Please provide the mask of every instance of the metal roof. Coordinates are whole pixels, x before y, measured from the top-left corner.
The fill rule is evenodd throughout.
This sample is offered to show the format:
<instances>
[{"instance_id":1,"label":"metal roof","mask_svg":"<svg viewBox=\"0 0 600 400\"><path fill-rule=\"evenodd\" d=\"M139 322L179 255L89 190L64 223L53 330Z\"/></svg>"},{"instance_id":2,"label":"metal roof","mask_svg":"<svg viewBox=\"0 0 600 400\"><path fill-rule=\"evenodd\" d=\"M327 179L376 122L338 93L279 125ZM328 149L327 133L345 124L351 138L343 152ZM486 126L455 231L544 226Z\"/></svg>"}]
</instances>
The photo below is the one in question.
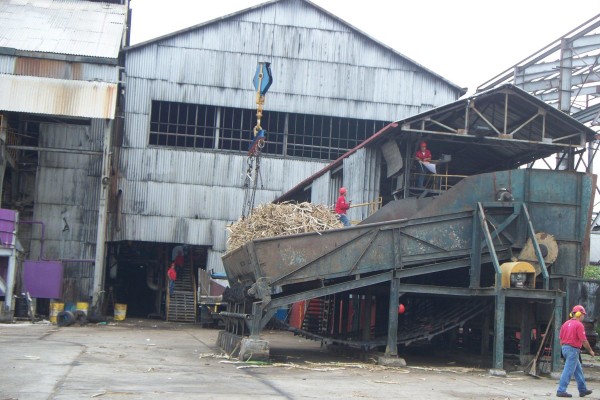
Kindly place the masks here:
<instances>
[{"instance_id":1,"label":"metal roof","mask_svg":"<svg viewBox=\"0 0 600 400\"><path fill-rule=\"evenodd\" d=\"M411 146L421 140L426 139L433 154L450 154L453 160L449 163L449 174L470 175L487 172L512 169L566 150L583 148L586 142L594 140L595 132L570 116L558 110L526 92L510 84L507 84L390 124L344 155L302 182L274 201L289 200L297 192L307 187L320 176L343 165L344 160L362 148L378 145L389 139L394 139L405 146Z\"/></svg>"},{"instance_id":2,"label":"metal roof","mask_svg":"<svg viewBox=\"0 0 600 400\"><path fill-rule=\"evenodd\" d=\"M127 6L123 5L75 0L0 0L0 48L32 52L62 54L117 59L126 25L127 11Z\"/></svg>"},{"instance_id":3,"label":"metal roof","mask_svg":"<svg viewBox=\"0 0 600 400\"><path fill-rule=\"evenodd\" d=\"M117 94L117 84L101 82L92 82L34 77L0 74L0 110L5 111L24 112L40 114L69 116L87 118L114 119L115 114Z\"/></svg>"},{"instance_id":4,"label":"metal roof","mask_svg":"<svg viewBox=\"0 0 600 400\"><path fill-rule=\"evenodd\" d=\"M288 1L294 1L300 4L304 4L333 19L339 22L358 34L364 37L375 45L380 47L429 74L458 90L461 96L466 93L466 89L459 86L427 68L383 43L375 39L349 23L312 2L308 0L273 0L251 7L199 24L177 31L125 48L125 51L132 51L176 36L182 34L199 29L227 20L237 18L252 11L268 7L277 3Z\"/></svg>"}]
</instances>

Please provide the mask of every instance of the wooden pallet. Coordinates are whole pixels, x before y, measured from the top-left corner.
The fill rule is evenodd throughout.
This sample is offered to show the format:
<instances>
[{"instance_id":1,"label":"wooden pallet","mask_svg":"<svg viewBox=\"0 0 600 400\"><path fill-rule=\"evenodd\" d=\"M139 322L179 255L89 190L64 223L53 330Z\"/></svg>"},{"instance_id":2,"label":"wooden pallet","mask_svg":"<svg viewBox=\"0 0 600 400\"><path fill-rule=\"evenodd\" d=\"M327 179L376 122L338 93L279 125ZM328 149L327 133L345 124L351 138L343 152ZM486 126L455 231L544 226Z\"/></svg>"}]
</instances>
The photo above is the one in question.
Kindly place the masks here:
<instances>
[{"instance_id":1,"label":"wooden pallet","mask_svg":"<svg viewBox=\"0 0 600 400\"><path fill-rule=\"evenodd\" d=\"M191 267L187 266L184 266L178 275L178 279L175 281L173 294L169 299L169 304L167 312L167 320L175 322L196 322L197 314L197 309L195 301L194 285L191 276Z\"/></svg>"}]
</instances>

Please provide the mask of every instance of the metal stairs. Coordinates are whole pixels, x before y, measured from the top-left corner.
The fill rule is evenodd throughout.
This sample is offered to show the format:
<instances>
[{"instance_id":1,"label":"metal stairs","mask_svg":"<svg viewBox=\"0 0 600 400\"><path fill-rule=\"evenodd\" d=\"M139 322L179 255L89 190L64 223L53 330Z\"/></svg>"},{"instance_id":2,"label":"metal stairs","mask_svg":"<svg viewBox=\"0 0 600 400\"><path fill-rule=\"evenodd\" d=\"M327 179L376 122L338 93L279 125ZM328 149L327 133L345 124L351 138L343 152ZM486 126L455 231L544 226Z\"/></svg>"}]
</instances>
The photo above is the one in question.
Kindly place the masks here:
<instances>
[{"instance_id":1,"label":"metal stairs","mask_svg":"<svg viewBox=\"0 0 600 400\"><path fill-rule=\"evenodd\" d=\"M180 270L175 281L173 295L168 297L168 288L167 291L167 321L192 323L196 322L197 314L196 282L190 265L184 265Z\"/></svg>"}]
</instances>

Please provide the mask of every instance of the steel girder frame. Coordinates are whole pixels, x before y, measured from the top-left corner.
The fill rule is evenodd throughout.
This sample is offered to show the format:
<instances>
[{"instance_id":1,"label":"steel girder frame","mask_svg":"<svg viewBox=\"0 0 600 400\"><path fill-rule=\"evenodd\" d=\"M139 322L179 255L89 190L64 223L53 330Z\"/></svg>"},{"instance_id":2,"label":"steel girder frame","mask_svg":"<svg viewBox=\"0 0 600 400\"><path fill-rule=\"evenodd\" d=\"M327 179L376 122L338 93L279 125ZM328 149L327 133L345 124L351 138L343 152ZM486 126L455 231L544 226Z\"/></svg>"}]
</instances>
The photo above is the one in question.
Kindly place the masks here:
<instances>
[{"instance_id":1,"label":"steel girder frame","mask_svg":"<svg viewBox=\"0 0 600 400\"><path fill-rule=\"evenodd\" d=\"M476 296L494 297L495 301L494 316L494 342L493 363L494 369L503 369L505 316L506 298L518 298L552 300L555 304L555 309L562 310L562 298L559 292L548 290L549 278L545 263L539 247L526 205L520 202L478 202L473 215L473 243L479 243L479 246L473 246L470 257L403 269L395 269L368 276L357 276L348 281L327 285L323 282L322 287L264 301L254 302L252 306L252 314L234 313L221 314L228 320L234 319L243 320L243 325L247 326L251 337L258 338L261 331L279 307L300 301L388 282L390 283L390 297L386 356L397 356L398 300L401 294L411 293L465 297ZM513 245L515 241L506 230L519 217L524 218L524 223L527 229L528 236L532 241L537 259L542 269L544 290L502 289L499 259L505 259L510 246L499 246L494 243L494 239L501 235L506 236ZM426 285L403 284L401 278L451 270L470 266L471 277L470 288ZM480 289L481 262L493 263L497 282L494 287ZM488 209L499 209L504 208L512 211L504 221L498 221L484 211ZM553 370L557 368L559 360L553 358ZM482 252L487 246L489 253L482 256ZM488 221L492 223L494 230L489 230Z\"/></svg>"}]
</instances>

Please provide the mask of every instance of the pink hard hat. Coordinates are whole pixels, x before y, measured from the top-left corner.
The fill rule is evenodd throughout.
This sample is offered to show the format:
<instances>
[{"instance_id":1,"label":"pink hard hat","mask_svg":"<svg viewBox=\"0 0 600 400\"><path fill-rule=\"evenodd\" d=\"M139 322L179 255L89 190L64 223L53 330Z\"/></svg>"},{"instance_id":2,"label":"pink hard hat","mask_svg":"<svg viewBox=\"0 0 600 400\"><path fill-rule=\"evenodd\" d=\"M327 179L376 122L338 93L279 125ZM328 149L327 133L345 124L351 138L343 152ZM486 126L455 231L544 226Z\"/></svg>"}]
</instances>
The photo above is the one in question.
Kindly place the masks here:
<instances>
[{"instance_id":1,"label":"pink hard hat","mask_svg":"<svg viewBox=\"0 0 600 400\"><path fill-rule=\"evenodd\" d=\"M586 313L586 312L585 308L581 305L577 305L573 307L572 312L572 313L576 313L579 312L585 315Z\"/></svg>"},{"instance_id":2,"label":"pink hard hat","mask_svg":"<svg viewBox=\"0 0 600 400\"><path fill-rule=\"evenodd\" d=\"M341 187L339 190L339 193L342 194L346 194L347 191L345 187Z\"/></svg>"}]
</instances>

